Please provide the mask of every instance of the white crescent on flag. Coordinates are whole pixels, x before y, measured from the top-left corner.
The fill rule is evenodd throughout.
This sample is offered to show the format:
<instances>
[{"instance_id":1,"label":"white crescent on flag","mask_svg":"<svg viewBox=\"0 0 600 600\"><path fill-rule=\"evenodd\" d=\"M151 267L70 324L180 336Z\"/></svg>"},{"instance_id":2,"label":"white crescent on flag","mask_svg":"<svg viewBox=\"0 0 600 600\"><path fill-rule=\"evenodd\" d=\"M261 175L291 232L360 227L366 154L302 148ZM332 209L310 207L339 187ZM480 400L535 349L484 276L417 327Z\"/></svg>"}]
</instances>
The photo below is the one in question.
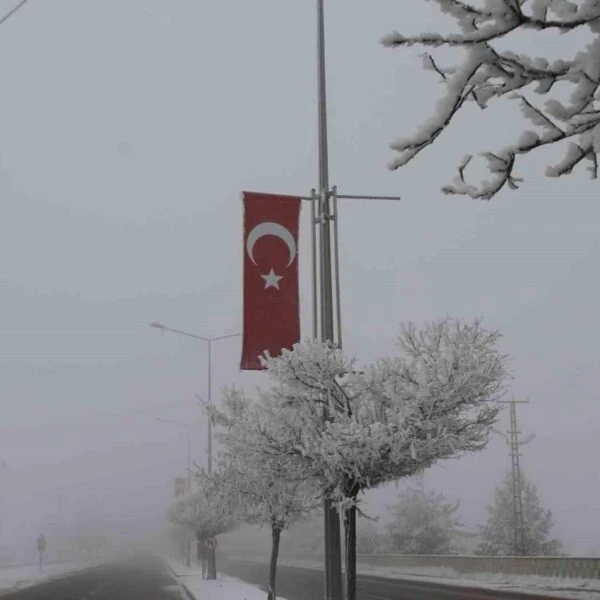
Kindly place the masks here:
<instances>
[{"instance_id":1,"label":"white crescent on flag","mask_svg":"<svg viewBox=\"0 0 600 600\"><path fill-rule=\"evenodd\" d=\"M250 232L247 237L246 245L246 249L249 257L254 264L257 264L253 255L254 246L259 239L267 235L272 235L278 237L287 245L289 252L289 258L287 268L292 264L297 252L295 239L289 230L278 223L272 222L264 222L255 226Z\"/></svg>"}]
</instances>

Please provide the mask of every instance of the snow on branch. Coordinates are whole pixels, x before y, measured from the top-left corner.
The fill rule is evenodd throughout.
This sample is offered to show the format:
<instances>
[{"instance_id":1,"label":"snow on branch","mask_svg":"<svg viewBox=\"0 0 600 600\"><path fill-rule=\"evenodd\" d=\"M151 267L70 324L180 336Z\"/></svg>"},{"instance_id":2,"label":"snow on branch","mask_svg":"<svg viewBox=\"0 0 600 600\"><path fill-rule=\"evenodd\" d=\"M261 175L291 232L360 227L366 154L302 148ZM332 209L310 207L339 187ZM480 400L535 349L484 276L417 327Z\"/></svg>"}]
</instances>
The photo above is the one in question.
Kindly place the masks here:
<instances>
[{"instance_id":1,"label":"snow on branch","mask_svg":"<svg viewBox=\"0 0 600 600\"><path fill-rule=\"evenodd\" d=\"M481 0L480 7L458 0L431 0L457 21L460 33L446 35L431 33L408 37L394 31L381 39L383 46L394 48L417 45L432 48L450 46L464 49L466 56L461 65L450 67L443 66L430 54L424 54L424 67L438 74L447 93L438 103L434 114L413 136L395 141L391 146L399 154L389 165L392 170L404 166L435 141L448 126L466 101L473 101L483 110L492 98L506 96L519 101L523 114L535 127L536 131L527 131L511 145L497 151L482 153L491 175L489 180L473 184L467 181L465 171L472 157L468 156L460 162L456 178L442 190L448 194L461 194L480 199L490 199L504 187L516 189L522 180L513 174L517 157L545 146L567 141L567 147L563 160L545 170L548 177L558 177L570 173L581 162L587 159L592 178L597 178L597 159L600 148L600 91L600 0L582 0L578 3L565 0ZM570 60L550 61L513 52L496 50L492 43L513 32L530 30L530 35L547 30L565 33L585 27L596 37ZM571 97L567 103L551 96L557 83L568 83L572 88ZM532 89L535 93L548 98L543 106L537 106L522 94Z\"/></svg>"}]
</instances>

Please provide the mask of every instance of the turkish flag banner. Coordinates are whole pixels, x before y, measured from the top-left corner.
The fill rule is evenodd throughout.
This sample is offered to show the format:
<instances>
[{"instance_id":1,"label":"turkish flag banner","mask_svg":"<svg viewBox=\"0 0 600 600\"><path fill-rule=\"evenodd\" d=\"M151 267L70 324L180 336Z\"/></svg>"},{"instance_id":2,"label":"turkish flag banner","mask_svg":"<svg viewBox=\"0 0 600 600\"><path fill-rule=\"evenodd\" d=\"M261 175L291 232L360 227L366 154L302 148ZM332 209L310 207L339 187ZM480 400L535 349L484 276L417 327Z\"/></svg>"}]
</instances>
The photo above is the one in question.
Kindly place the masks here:
<instances>
[{"instance_id":1,"label":"turkish flag banner","mask_svg":"<svg viewBox=\"0 0 600 600\"><path fill-rule=\"evenodd\" d=\"M244 281L243 340L241 370L262 370L259 358L266 350L272 356L279 356L284 348L290 349L300 338L298 263L298 235L301 198L297 197L247 192L243 192L244 216Z\"/></svg>"}]
</instances>

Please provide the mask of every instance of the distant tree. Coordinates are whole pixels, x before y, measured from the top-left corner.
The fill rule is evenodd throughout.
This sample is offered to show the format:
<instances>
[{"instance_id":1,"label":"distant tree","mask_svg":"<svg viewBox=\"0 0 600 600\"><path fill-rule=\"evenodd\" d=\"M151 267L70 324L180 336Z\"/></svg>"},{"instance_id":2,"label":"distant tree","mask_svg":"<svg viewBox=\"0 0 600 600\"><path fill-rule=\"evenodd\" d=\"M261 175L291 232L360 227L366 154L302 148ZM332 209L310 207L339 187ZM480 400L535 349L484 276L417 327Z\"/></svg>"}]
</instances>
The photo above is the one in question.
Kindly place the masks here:
<instances>
[{"instance_id":1,"label":"distant tree","mask_svg":"<svg viewBox=\"0 0 600 600\"><path fill-rule=\"evenodd\" d=\"M456 515L459 508L459 502L454 503L447 501L443 493L426 490L424 486L420 485L416 487L409 487L399 494L399 502L390 508L394 517L389 530L394 550L403 554L418 554L441 555L456 553L458 548L457 542L462 537L462 525Z\"/></svg>"},{"instance_id":2,"label":"distant tree","mask_svg":"<svg viewBox=\"0 0 600 600\"><path fill-rule=\"evenodd\" d=\"M364 519L358 519L357 523L356 546L357 554L380 554L393 551L391 539L387 532L370 520Z\"/></svg>"},{"instance_id":3,"label":"distant tree","mask_svg":"<svg viewBox=\"0 0 600 600\"><path fill-rule=\"evenodd\" d=\"M227 496L227 486L219 473L209 475L202 471L197 474L197 489L177 499L170 508L167 515L169 521L177 525L183 526L196 535L199 539L207 539L232 530L237 524L233 500ZM216 578L216 565L209 561L208 568L208 578Z\"/></svg>"},{"instance_id":4,"label":"distant tree","mask_svg":"<svg viewBox=\"0 0 600 600\"><path fill-rule=\"evenodd\" d=\"M423 54L424 68L434 72L446 89L446 95L439 101L434 115L412 136L395 141L392 146L399 154L389 167L396 169L405 165L437 139L467 102L473 101L483 110L493 98L516 98L524 115L536 129L523 132L517 141L502 149L482 154L492 176L479 184L467 183L465 170L472 157L468 155L461 161L456 179L442 190L448 194L464 194L476 198L489 199L505 186L515 190L522 180L515 176L514 169L518 157L546 146L566 144L563 160L545 170L548 177L558 177L570 173L581 162L587 159L592 177L597 179L600 144L600 108L598 91L600 83L600 3L594 0L484 0L468 2L461 0L435 0L441 11L456 19L457 31L446 34L434 32L409 37L395 31L384 37L381 42L388 47L424 46L430 48L451 47L465 50L461 64L448 66L431 54ZM536 57L534 48L538 42L542 49L552 33L556 36L582 32L574 41L576 50L571 57L562 57L554 61ZM530 54L518 53L515 40L527 40ZM530 91L549 98L543 106L537 106L531 96ZM571 87L571 94L564 93Z\"/></svg>"},{"instance_id":5,"label":"distant tree","mask_svg":"<svg viewBox=\"0 0 600 600\"><path fill-rule=\"evenodd\" d=\"M487 506L488 517L485 525L480 528L483 541L478 547L477 554L496 556L509 556L515 554L515 516L513 502L513 487L512 472L508 471L505 476L503 482L495 488L493 504ZM556 556L562 553L562 544L559 540L550 537L553 521L551 511L543 508L535 485L528 481L522 474L521 479L523 522L523 535L524 555L529 556Z\"/></svg>"},{"instance_id":6,"label":"distant tree","mask_svg":"<svg viewBox=\"0 0 600 600\"><path fill-rule=\"evenodd\" d=\"M398 356L382 359L357 373L353 361L331 344L314 341L297 344L292 351L285 350L278 358L264 357L263 364L274 384L270 390L259 390L258 398L249 402L240 391L226 394L222 405L244 404L256 411L258 427L252 429L245 441L246 452L257 452L257 458L278 457L289 471L317 481L321 492L336 502L343 514L346 545L346 587L349 600L356 599L356 506L359 493L371 487L411 475L443 459L484 448L498 412L498 406L491 401L502 395L506 376L505 357L497 351L498 332L484 330L478 320L469 325L459 320L444 319L419 329L411 323L403 329L399 341L401 352Z\"/></svg>"}]
</instances>

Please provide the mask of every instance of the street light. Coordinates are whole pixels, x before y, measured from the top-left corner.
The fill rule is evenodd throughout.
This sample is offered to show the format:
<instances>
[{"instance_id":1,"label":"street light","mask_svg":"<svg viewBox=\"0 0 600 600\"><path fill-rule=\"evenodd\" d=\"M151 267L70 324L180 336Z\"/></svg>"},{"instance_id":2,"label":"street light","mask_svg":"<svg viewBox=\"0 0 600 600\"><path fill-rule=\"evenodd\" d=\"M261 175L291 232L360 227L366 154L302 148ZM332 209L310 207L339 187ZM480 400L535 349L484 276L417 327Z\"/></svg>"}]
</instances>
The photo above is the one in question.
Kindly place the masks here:
<instances>
[{"instance_id":1,"label":"street light","mask_svg":"<svg viewBox=\"0 0 600 600\"><path fill-rule=\"evenodd\" d=\"M207 384L208 400L209 406L212 402L211 368L212 360L212 343L218 341L241 336L243 333L235 333L212 337L203 336L180 330L168 327L158 322L154 322L149 325L153 328L158 329L164 332L167 331L202 341L208 344ZM209 417L208 423L207 473L212 473L212 419Z\"/></svg>"}]
</instances>

